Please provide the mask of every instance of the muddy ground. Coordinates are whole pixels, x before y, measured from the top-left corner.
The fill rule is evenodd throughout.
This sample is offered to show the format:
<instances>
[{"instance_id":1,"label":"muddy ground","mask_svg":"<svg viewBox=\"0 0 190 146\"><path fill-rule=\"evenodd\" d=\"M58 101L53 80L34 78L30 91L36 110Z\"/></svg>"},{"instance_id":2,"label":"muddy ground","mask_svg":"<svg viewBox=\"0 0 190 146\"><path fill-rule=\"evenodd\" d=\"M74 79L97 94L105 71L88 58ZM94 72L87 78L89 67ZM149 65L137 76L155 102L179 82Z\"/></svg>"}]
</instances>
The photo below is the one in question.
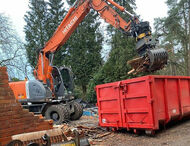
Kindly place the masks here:
<instances>
[{"instance_id":1,"label":"muddy ground","mask_svg":"<svg viewBox=\"0 0 190 146\"><path fill-rule=\"evenodd\" d=\"M162 129L156 132L156 135L153 137L148 136L144 134L138 135L135 134L131 132L127 132L126 130L116 131L118 132L112 132L107 136L97 139L92 139L91 135L89 138L91 142L92 145L112 146L127 146L125 145L134 146L153 146L151 145L158 146L186 146L190 145L190 120L183 120L183 121L176 123L171 124L166 127L166 129ZM80 125L88 127L97 127L98 125L98 118L96 117L82 117L81 119L77 121L72 122L68 123L73 126L77 126ZM98 133L106 133L108 132L100 129L99 129Z\"/></svg>"}]
</instances>

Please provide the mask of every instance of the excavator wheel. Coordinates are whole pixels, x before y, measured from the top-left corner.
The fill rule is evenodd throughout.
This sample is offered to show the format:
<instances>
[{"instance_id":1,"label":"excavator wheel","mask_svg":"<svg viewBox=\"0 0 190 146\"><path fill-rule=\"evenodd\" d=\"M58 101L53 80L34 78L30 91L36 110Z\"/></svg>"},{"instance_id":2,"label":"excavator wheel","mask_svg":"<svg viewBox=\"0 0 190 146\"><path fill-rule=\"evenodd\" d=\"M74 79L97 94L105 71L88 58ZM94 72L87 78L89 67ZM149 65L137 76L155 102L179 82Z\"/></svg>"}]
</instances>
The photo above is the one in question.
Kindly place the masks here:
<instances>
[{"instance_id":1,"label":"excavator wheel","mask_svg":"<svg viewBox=\"0 0 190 146\"><path fill-rule=\"evenodd\" d=\"M68 106L67 106L64 104L60 104L64 112L64 115L66 122L70 120L70 112Z\"/></svg>"},{"instance_id":2,"label":"excavator wheel","mask_svg":"<svg viewBox=\"0 0 190 146\"><path fill-rule=\"evenodd\" d=\"M83 109L82 105L81 105L77 102L73 102L74 108L74 113L71 114L70 117L71 120L77 120L81 118L79 117L81 117L83 113Z\"/></svg>"},{"instance_id":3,"label":"excavator wheel","mask_svg":"<svg viewBox=\"0 0 190 146\"><path fill-rule=\"evenodd\" d=\"M60 104L56 105L52 105L49 107L48 108L45 113L45 114L46 119L52 119L54 123L54 124L59 125L68 120L68 115L65 113L69 113L67 112L68 110L63 106L61 105L63 104Z\"/></svg>"}]
</instances>

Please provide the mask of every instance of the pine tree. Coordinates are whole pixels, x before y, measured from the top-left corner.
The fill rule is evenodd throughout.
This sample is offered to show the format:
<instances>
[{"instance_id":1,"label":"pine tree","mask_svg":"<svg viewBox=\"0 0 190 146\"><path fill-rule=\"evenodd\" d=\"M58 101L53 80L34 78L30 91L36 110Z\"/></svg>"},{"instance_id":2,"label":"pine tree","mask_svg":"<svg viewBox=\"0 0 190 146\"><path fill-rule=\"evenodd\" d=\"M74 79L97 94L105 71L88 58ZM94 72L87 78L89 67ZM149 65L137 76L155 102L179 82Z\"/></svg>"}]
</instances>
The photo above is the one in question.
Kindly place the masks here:
<instances>
[{"instance_id":1,"label":"pine tree","mask_svg":"<svg viewBox=\"0 0 190 146\"><path fill-rule=\"evenodd\" d=\"M132 75L128 75L128 72L132 69L127 65L127 61L133 58L136 54L135 49L134 51L135 46L135 42L134 38L130 38L128 37L119 30L114 28L113 26L109 25L107 29L109 37L106 38L110 38L106 41L109 42L110 46L111 46L111 50L109 54L109 58L108 59L98 72L94 74L93 78L94 79L89 82L88 89L87 93L88 101L92 102L96 102L96 95L94 89L95 85L102 84L117 81L123 80L128 78L135 77ZM123 0L115 0L117 3L125 7L129 12L134 13L135 4L134 0L127 1ZM126 14L121 13L118 9L115 9L119 14L127 22L131 19L129 18L131 17Z\"/></svg>"},{"instance_id":2,"label":"pine tree","mask_svg":"<svg viewBox=\"0 0 190 146\"><path fill-rule=\"evenodd\" d=\"M49 7L48 10L49 15L48 20L49 23L48 27L49 25L49 30L48 34L49 38L52 37L53 34L56 30L58 26L59 26L63 19L66 11L65 12L64 6L64 2L63 4L62 0L50 0L47 2Z\"/></svg>"},{"instance_id":3,"label":"pine tree","mask_svg":"<svg viewBox=\"0 0 190 146\"><path fill-rule=\"evenodd\" d=\"M170 54L170 58L168 67L163 71L161 71L161 74L166 73L172 75L190 75L190 23L190 0L179 0L181 1L173 0L167 0L168 10L169 8L168 15L168 16L164 18L157 18L155 22L156 34L156 35L160 37L161 43L161 47L167 48L169 50Z\"/></svg>"},{"instance_id":4,"label":"pine tree","mask_svg":"<svg viewBox=\"0 0 190 146\"><path fill-rule=\"evenodd\" d=\"M27 52L28 60L29 58L29 63L34 67L35 67L37 63L38 53L40 49L44 47L45 43L48 39L47 31L46 31L48 27L47 18L48 20L48 15L47 11L48 11L47 7L47 3L43 0L30 0L29 3L29 10L26 14L25 16L25 20L26 24L24 28L25 30L25 38L26 42L25 47Z\"/></svg>"},{"instance_id":5,"label":"pine tree","mask_svg":"<svg viewBox=\"0 0 190 146\"><path fill-rule=\"evenodd\" d=\"M75 80L77 87L78 85L81 89L83 94L83 98L85 98L87 89L87 86L94 73L98 70L102 63L101 53L102 47L103 36L100 32L99 27L100 23L96 21L97 15L94 11L91 11L82 22L81 22L76 30L72 35L67 44L68 44L67 51L66 49L67 54L65 57L64 61L66 65L70 65L75 76L76 76L76 80ZM73 4L74 1L70 0L72 1L69 1L69 4Z\"/></svg>"},{"instance_id":6,"label":"pine tree","mask_svg":"<svg viewBox=\"0 0 190 146\"><path fill-rule=\"evenodd\" d=\"M104 72L108 73L107 77L104 79L104 83L116 81L132 77L127 74L131 69L130 66L127 65L127 61L130 60L136 56L135 47L135 39L127 36L119 30L112 27L113 26L108 26L108 31L111 38L111 39L107 41L110 43L111 49L108 60L105 64L103 68ZM134 14L135 2L134 0L124 1L126 0L116 0L117 3L126 8L129 12ZM124 14L117 9L115 9L123 19L127 22L129 22L131 18L129 15L125 14Z\"/></svg>"},{"instance_id":7,"label":"pine tree","mask_svg":"<svg viewBox=\"0 0 190 146\"><path fill-rule=\"evenodd\" d=\"M49 8L48 9L48 14L49 12L48 19L48 25L49 23L48 27L49 27L47 31L48 36L50 39L58 27L61 23L66 13L64 6L64 2L63 4L62 0L49 0L48 3ZM65 50L66 46L66 44L60 48L59 49L55 54L54 60L54 64L57 66L61 66L63 62L59 61L63 59L63 54Z\"/></svg>"}]
</instances>

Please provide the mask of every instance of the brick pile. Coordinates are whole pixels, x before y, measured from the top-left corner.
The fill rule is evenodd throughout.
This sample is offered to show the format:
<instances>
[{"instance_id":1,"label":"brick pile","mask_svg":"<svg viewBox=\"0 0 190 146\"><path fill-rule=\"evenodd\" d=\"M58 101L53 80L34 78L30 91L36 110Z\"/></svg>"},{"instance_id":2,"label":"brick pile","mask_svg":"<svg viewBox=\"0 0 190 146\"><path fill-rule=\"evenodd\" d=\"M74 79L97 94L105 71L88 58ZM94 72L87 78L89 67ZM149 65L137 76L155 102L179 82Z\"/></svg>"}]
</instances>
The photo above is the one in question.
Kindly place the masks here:
<instances>
[{"instance_id":1,"label":"brick pile","mask_svg":"<svg viewBox=\"0 0 190 146\"><path fill-rule=\"evenodd\" d=\"M5 145L10 141L11 141L11 136L14 135L24 133L39 131L44 130L52 129L53 127L52 121L46 121L38 116L34 116L34 114L29 112L28 110L22 108L21 104L15 99L13 92L9 86L8 83L8 76L6 67L0 67L0 146L4 146Z\"/></svg>"}]
</instances>

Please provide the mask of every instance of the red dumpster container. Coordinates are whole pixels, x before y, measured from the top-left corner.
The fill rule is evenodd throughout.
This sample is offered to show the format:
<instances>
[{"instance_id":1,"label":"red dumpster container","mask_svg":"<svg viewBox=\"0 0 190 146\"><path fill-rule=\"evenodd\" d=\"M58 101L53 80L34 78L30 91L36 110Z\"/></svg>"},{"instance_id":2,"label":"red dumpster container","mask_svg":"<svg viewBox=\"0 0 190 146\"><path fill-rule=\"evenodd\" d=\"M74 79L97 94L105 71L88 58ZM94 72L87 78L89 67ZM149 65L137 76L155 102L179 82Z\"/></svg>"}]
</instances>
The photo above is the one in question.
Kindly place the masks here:
<instances>
[{"instance_id":1,"label":"red dumpster container","mask_svg":"<svg viewBox=\"0 0 190 146\"><path fill-rule=\"evenodd\" d=\"M135 131L140 130L144 130L149 132L153 132L159 129L160 124L166 124L171 121L180 120L185 117L190 116L190 77L176 76L146 76L117 82L96 86L97 99L97 103L99 112L99 125L103 127L121 128L132 129Z\"/></svg>"}]
</instances>

